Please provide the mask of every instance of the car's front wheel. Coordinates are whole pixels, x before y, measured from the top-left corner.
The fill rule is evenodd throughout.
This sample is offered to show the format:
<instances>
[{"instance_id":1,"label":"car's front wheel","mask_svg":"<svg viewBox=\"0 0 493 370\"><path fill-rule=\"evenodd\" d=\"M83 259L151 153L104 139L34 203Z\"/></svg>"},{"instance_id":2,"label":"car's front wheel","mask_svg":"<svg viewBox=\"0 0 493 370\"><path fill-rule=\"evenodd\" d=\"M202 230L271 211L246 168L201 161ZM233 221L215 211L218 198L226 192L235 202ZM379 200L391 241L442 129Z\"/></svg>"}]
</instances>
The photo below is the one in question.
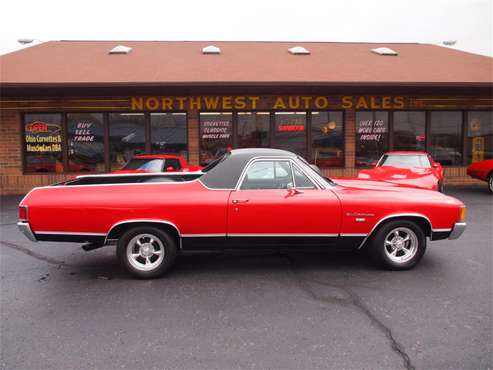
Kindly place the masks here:
<instances>
[{"instance_id":1,"label":"car's front wheel","mask_svg":"<svg viewBox=\"0 0 493 370\"><path fill-rule=\"evenodd\" d=\"M491 193L493 193L493 171L488 177L488 188Z\"/></svg>"},{"instance_id":2,"label":"car's front wheel","mask_svg":"<svg viewBox=\"0 0 493 370\"><path fill-rule=\"evenodd\" d=\"M177 249L175 239L163 231L154 227L135 227L124 233L119 239L117 249L117 255L120 262L127 271L134 276L140 278L154 278L162 276L174 263L176 258Z\"/></svg>"},{"instance_id":3,"label":"car's front wheel","mask_svg":"<svg viewBox=\"0 0 493 370\"><path fill-rule=\"evenodd\" d=\"M386 269L395 270L406 270L414 267L424 255L426 248L426 237L421 227L412 221L404 220L396 220L388 223L379 228L375 235L372 238L371 247L371 253L376 262Z\"/></svg>"}]
</instances>

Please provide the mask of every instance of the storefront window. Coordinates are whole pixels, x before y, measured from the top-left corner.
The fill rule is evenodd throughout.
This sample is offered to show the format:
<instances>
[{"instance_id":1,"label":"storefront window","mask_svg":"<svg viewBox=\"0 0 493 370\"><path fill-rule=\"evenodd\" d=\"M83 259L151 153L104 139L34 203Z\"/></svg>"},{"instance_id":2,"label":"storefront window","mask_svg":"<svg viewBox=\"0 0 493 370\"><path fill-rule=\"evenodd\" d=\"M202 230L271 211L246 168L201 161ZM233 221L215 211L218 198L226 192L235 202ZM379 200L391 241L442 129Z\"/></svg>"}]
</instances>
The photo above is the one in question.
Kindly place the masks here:
<instances>
[{"instance_id":1,"label":"storefront window","mask_svg":"<svg viewBox=\"0 0 493 370\"><path fill-rule=\"evenodd\" d=\"M305 157L306 153L306 112L275 112L274 147L292 152Z\"/></svg>"},{"instance_id":2,"label":"storefront window","mask_svg":"<svg viewBox=\"0 0 493 370\"><path fill-rule=\"evenodd\" d=\"M475 162L489 159L493 159L493 111L470 111L468 114L467 139L466 143L467 143L466 151L468 158L468 163L470 164Z\"/></svg>"},{"instance_id":3,"label":"storefront window","mask_svg":"<svg viewBox=\"0 0 493 370\"><path fill-rule=\"evenodd\" d=\"M388 112L382 111L357 111L356 116L356 166L370 166L377 162L383 153L388 152Z\"/></svg>"},{"instance_id":4,"label":"storefront window","mask_svg":"<svg viewBox=\"0 0 493 370\"><path fill-rule=\"evenodd\" d=\"M344 167L344 145L343 122L343 112L312 112L312 125L311 129L312 143L312 159L314 164L321 168L340 167Z\"/></svg>"},{"instance_id":5,"label":"storefront window","mask_svg":"<svg viewBox=\"0 0 493 370\"><path fill-rule=\"evenodd\" d=\"M150 117L151 127L151 147L152 153L161 154L173 154L188 158L187 131L187 118L186 113L151 113Z\"/></svg>"},{"instance_id":6,"label":"storefront window","mask_svg":"<svg viewBox=\"0 0 493 370\"><path fill-rule=\"evenodd\" d=\"M261 147L269 147L270 112L238 112L237 120L238 124L237 137L238 148Z\"/></svg>"},{"instance_id":7,"label":"storefront window","mask_svg":"<svg viewBox=\"0 0 493 370\"><path fill-rule=\"evenodd\" d=\"M462 165L462 112L431 112L430 133L431 139L431 143L429 151L435 161L439 162L443 165L456 166Z\"/></svg>"},{"instance_id":8,"label":"storefront window","mask_svg":"<svg viewBox=\"0 0 493 370\"><path fill-rule=\"evenodd\" d=\"M103 114L99 113L87 113L73 114L69 113L67 116L68 142L68 171L81 172L92 171L105 172L104 147L104 135Z\"/></svg>"},{"instance_id":9,"label":"storefront window","mask_svg":"<svg viewBox=\"0 0 493 370\"><path fill-rule=\"evenodd\" d=\"M24 140L25 162L25 172L63 172L62 147L62 114L25 114L24 119Z\"/></svg>"},{"instance_id":10,"label":"storefront window","mask_svg":"<svg viewBox=\"0 0 493 370\"><path fill-rule=\"evenodd\" d=\"M393 113L393 128L394 150L399 151L425 151L426 136L426 114L422 111L399 111Z\"/></svg>"},{"instance_id":11,"label":"storefront window","mask_svg":"<svg viewBox=\"0 0 493 370\"><path fill-rule=\"evenodd\" d=\"M202 112L200 115L200 149L199 160L201 165L207 165L215 159L218 158L232 148L232 113L222 113Z\"/></svg>"},{"instance_id":12,"label":"storefront window","mask_svg":"<svg viewBox=\"0 0 493 370\"><path fill-rule=\"evenodd\" d=\"M111 170L121 169L134 155L145 153L145 117L143 113L113 113L109 115L109 131L110 135L109 139L110 147L110 156Z\"/></svg>"}]
</instances>

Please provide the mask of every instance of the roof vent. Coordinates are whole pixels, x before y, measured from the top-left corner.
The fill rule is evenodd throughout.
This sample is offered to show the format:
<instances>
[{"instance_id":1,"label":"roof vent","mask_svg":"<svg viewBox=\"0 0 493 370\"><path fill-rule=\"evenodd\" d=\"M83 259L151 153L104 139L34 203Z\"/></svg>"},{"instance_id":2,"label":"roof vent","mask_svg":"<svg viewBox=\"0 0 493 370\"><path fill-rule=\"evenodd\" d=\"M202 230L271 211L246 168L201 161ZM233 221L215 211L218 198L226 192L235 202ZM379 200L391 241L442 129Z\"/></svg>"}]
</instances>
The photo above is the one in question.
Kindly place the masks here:
<instances>
[{"instance_id":1,"label":"roof vent","mask_svg":"<svg viewBox=\"0 0 493 370\"><path fill-rule=\"evenodd\" d=\"M122 45L118 45L109 51L109 54L129 54L132 49L133 48Z\"/></svg>"},{"instance_id":2,"label":"roof vent","mask_svg":"<svg viewBox=\"0 0 493 370\"><path fill-rule=\"evenodd\" d=\"M379 48L371 49L372 52L378 54L378 55L391 56L397 56L398 54L397 52L389 48L385 47L381 47Z\"/></svg>"},{"instance_id":3,"label":"roof vent","mask_svg":"<svg viewBox=\"0 0 493 370\"><path fill-rule=\"evenodd\" d=\"M213 45L208 45L210 46L207 46L202 49L202 53L205 54L220 54L221 52L220 48L217 47Z\"/></svg>"},{"instance_id":4,"label":"roof vent","mask_svg":"<svg viewBox=\"0 0 493 370\"><path fill-rule=\"evenodd\" d=\"M289 49L288 48L289 53L290 53L294 55L309 55L310 53L310 51L305 48L301 46L296 46Z\"/></svg>"}]
</instances>

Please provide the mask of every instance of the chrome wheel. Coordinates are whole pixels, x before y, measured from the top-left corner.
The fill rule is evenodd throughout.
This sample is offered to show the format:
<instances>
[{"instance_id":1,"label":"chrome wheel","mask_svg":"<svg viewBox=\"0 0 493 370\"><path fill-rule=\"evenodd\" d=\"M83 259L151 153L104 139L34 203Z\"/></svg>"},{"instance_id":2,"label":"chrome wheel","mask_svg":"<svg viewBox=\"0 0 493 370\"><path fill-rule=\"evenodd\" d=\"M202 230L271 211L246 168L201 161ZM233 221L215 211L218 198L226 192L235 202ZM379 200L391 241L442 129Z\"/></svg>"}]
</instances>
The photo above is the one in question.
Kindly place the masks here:
<instances>
[{"instance_id":1,"label":"chrome wheel","mask_svg":"<svg viewBox=\"0 0 493 370\"><path fill-rule=\"evenodd\" d=\"M128 262L136 269L140 271L151 271L158 267L162 262L164 258L165 252L164 246L161 240L156 236L152 234L138 234L130 240L127 246L126 251Z\"/></svg>"},{"instance_id":2,"label":"chrome wheel","mask_svg":"<svg viewBox=\"0 0 493 370\"><path fill-rule=\"evenodd\" d=\"M493 192L493 174L489 176L488 181L489 188L490 192Z\"/></svg>"},{"instance_id":3,"label":"chrome wheel","mask_svg":"<svg viewBox=\"0 0 493 370\"><path fill-rule=\"evenodd\" d=\"M414 231L405 227L398 227L388 233L384 240L384 249L385 253L390 260L395 263L404 263L412 259L416 254L418 250L418 238Z\"/></svg>"}]
</instances>

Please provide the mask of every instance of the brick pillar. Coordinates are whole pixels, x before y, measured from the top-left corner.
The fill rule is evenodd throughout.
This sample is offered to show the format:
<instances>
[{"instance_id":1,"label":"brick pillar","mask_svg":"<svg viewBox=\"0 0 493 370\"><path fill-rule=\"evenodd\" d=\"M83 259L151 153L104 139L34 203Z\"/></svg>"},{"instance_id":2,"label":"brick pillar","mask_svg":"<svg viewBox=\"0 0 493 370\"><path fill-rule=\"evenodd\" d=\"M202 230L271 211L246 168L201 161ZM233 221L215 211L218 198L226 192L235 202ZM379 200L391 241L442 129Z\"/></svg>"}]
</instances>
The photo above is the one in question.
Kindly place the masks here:
<instances>
[{"instance_id":1,"label":"brick pillar","mask_svg":"<svg viewBox=\"0 0 493 370\"><path fill-rule=\"evenodd\" d=\"M13 174L18 175L22 175L22 150L21 133L20 114L16 111L10 111L4 110L0 112L0 167L2 175L9 175Z\"/></svg>"},{"instance_id":2,"label":"brick pillar","mask_svg":"<svg viewBox=\"0 0 493 370\"><path fill-rule=\"evenodd\" d=\"M349 109L345 111L345 166L346 171L344 172L349 176L356 174L355 165L355 140L356 136L355 134L356 130L355 119L355 109Z\"/></svg>"},{"instance_id":3,"label":"brick pillar","mask_svg":"<svg viewBox=\"0 0 493 370\"><path fill-rule=\"evenodd\" d=\"M188 110L187 118L188 120L188 139L189 163L193 165L199 165L199 121L198 112L196 109Z\"/></svg>"}]
</instances>

